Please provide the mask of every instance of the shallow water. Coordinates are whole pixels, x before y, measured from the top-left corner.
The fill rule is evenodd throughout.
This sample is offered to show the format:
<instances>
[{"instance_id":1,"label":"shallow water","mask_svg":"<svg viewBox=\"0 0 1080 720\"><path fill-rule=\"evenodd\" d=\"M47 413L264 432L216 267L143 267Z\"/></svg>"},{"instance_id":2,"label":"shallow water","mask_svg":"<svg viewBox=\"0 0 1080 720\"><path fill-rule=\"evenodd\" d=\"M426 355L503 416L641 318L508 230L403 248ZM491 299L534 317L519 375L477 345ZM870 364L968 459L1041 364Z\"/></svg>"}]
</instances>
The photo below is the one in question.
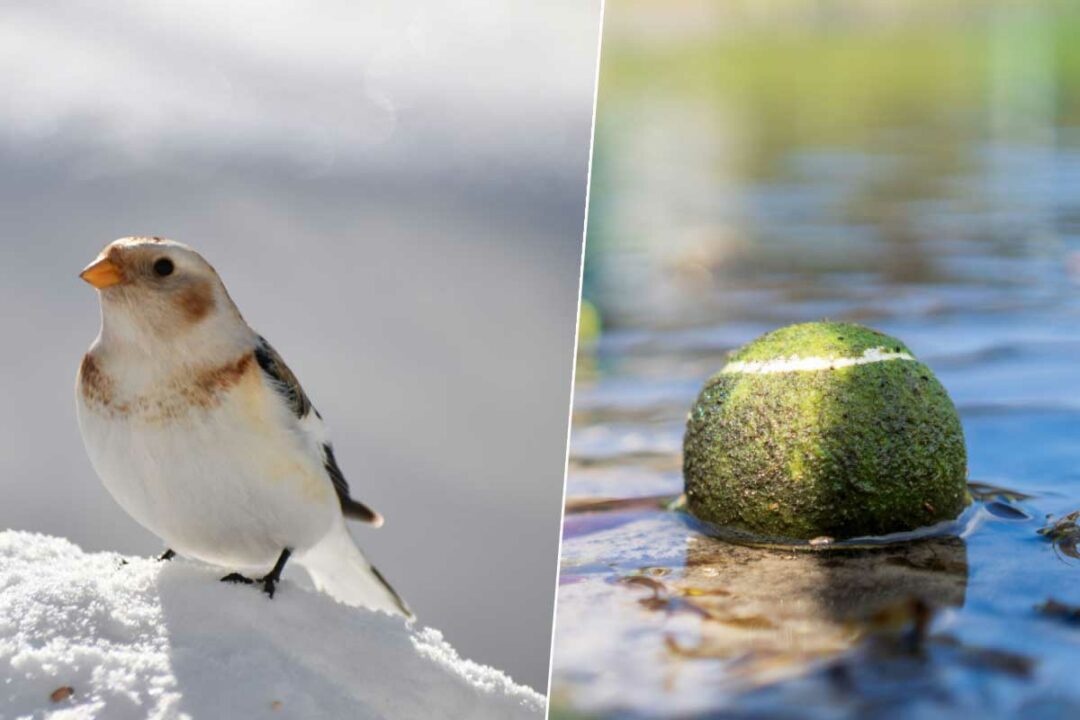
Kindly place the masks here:
<instances>
[{"instance_id":1,"label":"shallow water","mask_svg":"<svg viewBox=\"0 0 1080 720\"><path fill-rule=\"evenodd\" d=\"M1080 694L1072 679L1080 651L1080 624L1037 610L1049 599L1080 605L1080 560L1039 532L1049 515L1060 517L1080 507L1080 444L1077 440L1079 371L1070 350L1078 340L1072 302L1035 311L1022 306L989 315L960 307L917 322L883 317L874 324L905 339L930 363L952 394L963 419L976 504L956 534L873 549L819 552L741 547L711 538L667 504L681 492L680 447L684 416L704 375L721 364L726 349L786 320L697 331L613 332L600 342L595 358L604 369L577 389L559 599L554 688L557 704L602 714L694 714L725 708L755 715L857 716L873 709L908 718L929 709L961 715L976 710L993 716L1080 708ZM928 604L929 624L922 628L914 598ZM590 508L587 499L621 499Z\"/></svg>"},{"instance_id":2,"label":"shallow water","mask_svg":"<svg viewBox=\"0 0 1080 720\"><path fill-rule=\"evenodd\" d=\"M575 396L552 686L555 715L782 717L1076 717L1080 702L1074 671L1080 661L1080 570L1075 533L1039 534L1048 521L1080 509L1080 148L1074 119L1062 111L988 131L985 117L1017 111L1014 104L997 105L985 87L962 97L938 80L960 70L946 62L909 78L908 96L866 99L867 113L846 96L843 133L827 133L835 119L824 110L759 101L712 84L707 93L670 89L681 61L677 42L636 37L633 23L609 14L602 77L585 292L607 325L598 340L583 343ZM938 376L962 414L975 504L953 534L875 548L818 551L742 547L711 538L669 504L682 493L681 444L686 414L704 380L723 365L728 351L780 325L825 318L863 322L902 339ZM1062 108L1072 107L1068 70L1023 53L1023 42L1053 31L1053 16L1024 17L1031 35L999 16L965 31L944 21L928 33L947 38L941 48L986 41L991 77L1009 76L1005 56L1045 74ZM859 53L859 19L843 32L801 35L793 42L806 77L822 69L818 55ZM733 50L729 34L696 26L687 33L723 61L747 57L746 47L783 55L785 41L750 37ZM845 87L901 94L890 71L866 61L850 72ZM828 97L831 85L789 77L792 96L806 83ZM875 41L886 47L904 31L875 29ZM749 170L736 167L740 156L767 157ZM625 77L646 64L654 74L645 80ZM752 65L727 63L731 73L753 74Z\"/></svg>"}]
</instances>

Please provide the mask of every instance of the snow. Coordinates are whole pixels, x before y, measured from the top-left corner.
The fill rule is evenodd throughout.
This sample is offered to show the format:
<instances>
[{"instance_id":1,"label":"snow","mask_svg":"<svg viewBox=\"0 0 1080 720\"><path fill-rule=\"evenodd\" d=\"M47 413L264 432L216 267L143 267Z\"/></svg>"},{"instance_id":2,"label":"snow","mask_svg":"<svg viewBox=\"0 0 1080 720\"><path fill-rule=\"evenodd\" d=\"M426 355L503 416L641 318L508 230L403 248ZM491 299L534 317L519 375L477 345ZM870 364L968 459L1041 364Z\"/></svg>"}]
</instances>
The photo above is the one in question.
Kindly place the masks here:
<instances>
[{"instance_id":1,"label":"snow","mask_svg":"<svg viewBox=\"0 0 1080 720\"><path fill-rule=\"evenodd\" d=\"M220 570L178 559L166 562L107 553L86 553L67 540L32 533L0 531L0 720L31 717L76 720L87 718L520 718L544 716L544 698L532 690L515 684L502 672L462 659L435 629L410 627L400 618L344 606L321 594L284 581L272 601L252 586L222 584Z\"/></svg>"}]
</instances>

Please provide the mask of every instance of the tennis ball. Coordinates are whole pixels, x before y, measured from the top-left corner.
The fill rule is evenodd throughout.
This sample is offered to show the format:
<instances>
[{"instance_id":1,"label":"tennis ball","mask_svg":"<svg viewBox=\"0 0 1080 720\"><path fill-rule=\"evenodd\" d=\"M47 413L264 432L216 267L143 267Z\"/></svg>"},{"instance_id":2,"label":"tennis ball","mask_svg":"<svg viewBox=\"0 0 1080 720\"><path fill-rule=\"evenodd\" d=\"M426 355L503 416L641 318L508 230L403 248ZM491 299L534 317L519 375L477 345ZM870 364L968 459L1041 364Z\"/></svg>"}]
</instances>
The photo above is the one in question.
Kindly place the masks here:
<instances>
[{"instance_id":1,"label":"tennis ball","mask_svg":"<svg viewBox=\"0 0 1080 720\"><path fill-rule=\"evenodd\" d=\"M690 412L684 443L684 476L688 510L698 518L721 527L766 538L809 539L824 536L840 539L905 531L956 517L971 500L966 488L966 454L962 429L955 407L937 378L899 340L855 324L818 322L790 326L768 333L735 352L719 372L708 380Z\"/></svg>"}]
</instances>

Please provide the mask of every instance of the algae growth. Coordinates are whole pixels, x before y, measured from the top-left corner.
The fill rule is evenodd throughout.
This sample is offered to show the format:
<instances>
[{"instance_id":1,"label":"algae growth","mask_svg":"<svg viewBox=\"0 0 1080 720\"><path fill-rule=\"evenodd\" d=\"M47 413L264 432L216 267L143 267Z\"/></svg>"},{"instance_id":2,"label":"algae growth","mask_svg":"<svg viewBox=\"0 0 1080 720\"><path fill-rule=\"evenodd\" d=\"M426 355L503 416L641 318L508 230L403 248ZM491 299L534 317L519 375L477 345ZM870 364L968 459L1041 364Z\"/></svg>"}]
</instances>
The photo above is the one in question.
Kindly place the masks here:
<instances>
[{"instance_id":1,"label":"algae growth","mask_svg":"<svg viewBox=\"0 0 1080 720\"><path fill-rule=\"evenodd\" d=\"M684 443L684 476L689 510L699 519L726 528L772 538L809 539L821 536L845 538L907 531L957 517L970 500L966 487L966 453L960 420L947 393L928 368L916 360L891 360L822 370L761 373L719 372L708 381L690 412ZM807 323L768 334L733 354L732 361L819 357L858 357L866 350L879 347L892 352L910 352L898 340L861 326L839 323Z\"/></svg>"}]
</instances>

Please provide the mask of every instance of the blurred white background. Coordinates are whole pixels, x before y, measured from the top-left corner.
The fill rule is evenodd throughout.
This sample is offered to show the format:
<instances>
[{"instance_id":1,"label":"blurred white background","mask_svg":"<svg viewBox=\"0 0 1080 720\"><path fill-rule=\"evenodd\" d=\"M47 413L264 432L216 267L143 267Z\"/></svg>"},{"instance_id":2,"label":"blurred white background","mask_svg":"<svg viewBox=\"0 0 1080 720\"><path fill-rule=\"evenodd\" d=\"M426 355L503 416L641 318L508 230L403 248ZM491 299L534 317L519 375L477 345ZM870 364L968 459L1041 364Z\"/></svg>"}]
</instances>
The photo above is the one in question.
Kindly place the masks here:
<instances>
[{"instance_id":1,"label":"blurred white background","mask_svg":"<svg viewBox=\"0 0 1080 720\"><path fill-rule=\"evenodd\" d=\"M94 476L82 448L73 414L73 379L80 357L98 330L97 300L76 274L110 239L131 234L161 234L193 245L216 266L248 321L276 345L331 425L339 459L358 497L387 516L383 530L353 529L364 547L427 624L440 628L464 656L501 668L543 692L546 686L599 11L599 2L479 0L464 2L203 2L6 4L0 7L0 299L0 526L64 535L88 549L153 554L161 545L119 510ZM358 648L356 662L379 662Z\"/></svg>"}]
</instances>

